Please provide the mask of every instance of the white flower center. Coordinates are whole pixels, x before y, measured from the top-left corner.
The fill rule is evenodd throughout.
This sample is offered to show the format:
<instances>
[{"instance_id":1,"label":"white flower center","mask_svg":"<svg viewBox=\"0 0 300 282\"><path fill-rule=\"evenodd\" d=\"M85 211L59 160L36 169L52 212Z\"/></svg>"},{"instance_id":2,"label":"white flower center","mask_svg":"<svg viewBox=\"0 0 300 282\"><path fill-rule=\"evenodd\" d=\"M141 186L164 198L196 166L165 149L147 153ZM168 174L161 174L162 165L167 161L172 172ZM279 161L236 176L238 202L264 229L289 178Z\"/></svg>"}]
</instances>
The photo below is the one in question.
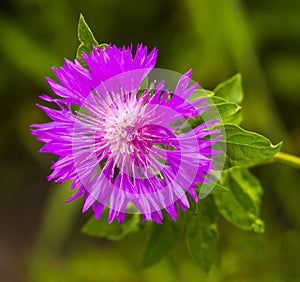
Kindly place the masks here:
<instances>
[{"instance_id":1,"label":"white flower center","mask_svg":"<svg viewBox=\"0 0 300 282\"><path fill-rule=\"evenodd\" d=\"M135 152L133 141L137 139L139 135L137 131L138 119L138 110L127 110L121 113L116 117L112 118L107 124L106 129L106 133L104 137L110 144L110 150L113 156L116 157L120 154L125 155L129 155Z\"/></svg>"}]
</instances>

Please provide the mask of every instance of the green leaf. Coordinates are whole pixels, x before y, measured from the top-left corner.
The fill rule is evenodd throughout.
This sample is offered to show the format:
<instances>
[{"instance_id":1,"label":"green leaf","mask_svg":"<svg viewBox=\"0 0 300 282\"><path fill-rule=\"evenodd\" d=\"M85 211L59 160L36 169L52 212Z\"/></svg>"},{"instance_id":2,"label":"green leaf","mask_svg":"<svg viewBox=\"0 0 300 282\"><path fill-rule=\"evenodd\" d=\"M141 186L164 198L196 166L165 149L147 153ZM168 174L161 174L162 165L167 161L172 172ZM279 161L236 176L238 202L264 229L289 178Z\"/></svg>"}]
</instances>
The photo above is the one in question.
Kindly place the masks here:
<instances>
[{"instance_id":1,"label":"green leaf","mask_svg":"<svg viewBox=\"0 0 300 282\"><path fill-rule=\"evenodd\" d=\"M263 191L259 182L255 176L246 168L233 168L227 171L227 176L225 179L223 184L231 190L225 193L215 193L214 197L217 208L224 218L234 225L244 230L251 230L255 232L262 233L264 230L264 223L260 217L260 210L261 198Z\"/></svg>"},{"instance_id":2,"label":"green leaf","mask_svg":"<svg viewBox=\"0 0 300 282\"><path fill-rule=\"evenodd\" d=\"M240 103L243 99L243 92L241 84L241 76L240 74L236 74L236 75L227 80L220 84L215 88L213 92L214 92L216 96L223 98L229 102L231 102Z\"/></svg>"},{"instance_id":3,"label":"green leaf","mask_svg":"<svg viewBox=\"0 0 300 282\"><path fill-rule=\"evenodd\" d=\"M226 100L216 96L211 98L214 103L213 105L217 108L217 109L219 113L222 120L222 123L231 123L240 124L242 121L241 107L236 103L232 102L227 102ZM218 117L213 117L216 118Z\"/></svg>"},{"instance_id":4,"label":"green leaf","mask_svg":"<svg viewBox=\"0 0 300 282\"><path fill-rule=\"evenodd\" d=\"M210 99L211 103L210 107L201 115L194 118L196 119L189 119L189 125L193 128L201 124L206 120L210 120L221 119L221 123L231 123L240 124L242 120L242 116L241 109L242 109L238 104L233 102L229 102L222 98L213 95ZM194 97L196 99L201 97L208 97L211 95L205 90L204 90L201 92L197 90L197 93L202 96ZM203 93L203 91L206 93L206 96Z\"/></svg>"},{"instance_id":5,"label":"green leaf","mask_svg":"<svg viewBox=\"0 0 300 282\"><path fill-rule=\"evenodd\" d=\"M215 187L214 188L211 193L212 193L212 194L221 192L222 193L230 191L229 188L225 187L226 186L219 184L221 183L216 183Z\"/></svg>"},{"instance_id":6,"label":"green leaf","mask_svg":"<svg viewBox=\"0 0 300 282\"><path fill-rule=\"evenodd\" d=\"M217 210L215 206L212 201L211 197L207 197L199 202L199 215L191 215L188 219L186 234L188 248L191 255L197 264L207 273L210 269L214 259L219 236L218 237L217 218Z\"/></svg>"},{"instance_id":7,"label":"green leaf","mask_svg":"<svg viewBox=\"0 0 300 282\"><path fill-rule=\"evenodd\" d=\"M78 28L78 38L81 44L80 45L77 50L77 54L76 56L85 66L85 64L81 56L81 55L84 51L87 55L93 48L94 47L104 47L108 45L106 44L101 44L99 45L94 36L91 30L87 24L82 14L81 14L79 19Z\"/></svg>"},{"instance_id":8,"label":"green leaf","mask_svg":"<svg viewBox=\"0 0 300 282\"><path fill-rule=\"evenodd\" d=\"M236 166L250 166L258 163L262 161L270 158L276 154L280 150L282 143L273 146L269 139L265 137L254 132L247 131L238 126L234 124L224 124L224 127L226 134L223 139L218 142L222 143L226 143L226 156L224 168L225 169ZM222 130L222 127L219 128Z\"/></svg>"},{"instance_id":9,"label":"green leaf","mask_svg":"<svg viewBox=\"0 0 300 282\"><path fill-rule=\"evenodd\" d=\"M98 43L95 38L91 30L87 24L82 14L81 14L79 19L78 28L78 38L81 43L85 43L85 44L93 46L93 45L97 47Z\"/></svg>"},{"instance_id":10,"label":"green leaf","mask_svg":"<svg viewBox=\"0 0 300 282\"><path fill-rule=\"evenodd\" d=\"M194 100L202 98L207 97L211 98L214 94L213 92L202 88L201 88L194 90L194 91L188 98L188 100Z\"/></svg>"},{"instance_id":11,"label":"green leaf","mask_svg":"<svg viewBox=\"0 0 300 282\"><path fill-rule=\"evenodd\" d=\"M181 236L182 230L182 226L183 222L181 216L178 216L176 223L166 215L163 224L159 224L153 223L153 225L147 245L143 255L141 264L144 268L152 265L168 255L178 242Z\"/></svg>"},{"instance_id":12,"label":"green leaf","mask_svg":"<svg viewBox=\"0 0 300 282\"><path fill-rule=\"evenodd\" d=\"M111 223L107 222L108 213L108 209L105 209L99 221L94 217L90 218L81 229L82 232L88 235L99 237L104 237L111 240L119 240L129 233L137 232L141 229L140 222L140 218L138 215L134 214L130 216L123 222L119 224L115 221Z\"/></svg>"}]
</instances>

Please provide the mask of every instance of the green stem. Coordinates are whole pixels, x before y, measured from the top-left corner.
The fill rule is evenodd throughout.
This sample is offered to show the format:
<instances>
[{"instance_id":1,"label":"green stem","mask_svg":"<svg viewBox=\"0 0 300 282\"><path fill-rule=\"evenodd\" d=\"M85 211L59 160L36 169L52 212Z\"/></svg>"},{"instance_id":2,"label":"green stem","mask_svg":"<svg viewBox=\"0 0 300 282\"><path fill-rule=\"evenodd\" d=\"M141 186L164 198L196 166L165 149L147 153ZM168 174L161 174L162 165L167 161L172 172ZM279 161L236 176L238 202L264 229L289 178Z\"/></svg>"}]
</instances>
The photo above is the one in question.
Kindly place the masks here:
<instances>
[{"instance_id":1,"label":"green stem","mask_svg":"<svg viewBox=\"0 0 300 282\"><path fill-rule=\"evenodd\" d=\"M274 155L273 160L277 162L285 164L296 168L300 169L300 158L296 156L289 154L281 152L278 152L278 153Z\"/></svg>"}]
</instances>

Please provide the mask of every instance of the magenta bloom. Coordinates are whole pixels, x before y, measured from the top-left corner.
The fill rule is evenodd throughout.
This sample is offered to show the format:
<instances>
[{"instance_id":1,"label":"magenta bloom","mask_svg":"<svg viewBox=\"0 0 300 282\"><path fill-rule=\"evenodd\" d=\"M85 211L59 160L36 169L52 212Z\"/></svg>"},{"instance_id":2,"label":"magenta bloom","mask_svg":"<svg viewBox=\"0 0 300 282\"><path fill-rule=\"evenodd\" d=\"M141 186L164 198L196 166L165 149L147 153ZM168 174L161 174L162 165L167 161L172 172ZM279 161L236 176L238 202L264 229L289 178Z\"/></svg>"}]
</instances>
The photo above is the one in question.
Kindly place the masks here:
<instances>
[{"instance_id":1,"label":"magenta bloom","mask_svg":"<svg viewBox=\"0 0 300 282\"><path fill-rule=\"evenodd\" d=\"M157 52L156 48L147 55L147 48L139 45L133 57L131 48L111 46L104 48L96 48L88 54L82 54L88 69L82 66L77 59L73 62L66 60L65 65L59 69L53 68L60 83L46 79L57 98L41 95L42 99L54 105L56 109L38 105L53 120L49 123L32 125L32 134L45 144L40 151L57 155L58 159L52 166L53 172L47 179L60 183L66 180L73 180L72 188L77 188L77 192L68 200L71 201L83 194L84 201L83 212L92 207L96 217L100 217L106 205L109 209L109 223L116 217L119 223L124 220L126 212L141 212L143 220L162 222L163 218L161 210L165 209L175 221L180 207L183 211L190 206L186 194L187 192L198 202L198 198L195 191L198 182L209 181L208 177L214 168L214 157L216 153L211 147L220 138L219 131L207 128L216 121L207 122L193 129L187 127L187 120L201 114L209 106L204 104L206 99L187 100L197 87L197 83L190 86L191 70L181 77L173 91L165 89L164 82L149 81L149 86L145 89L143 80L152 72L156 62ZM181 129L184 124L185 130Z\"/></svg>"}]
</instances>

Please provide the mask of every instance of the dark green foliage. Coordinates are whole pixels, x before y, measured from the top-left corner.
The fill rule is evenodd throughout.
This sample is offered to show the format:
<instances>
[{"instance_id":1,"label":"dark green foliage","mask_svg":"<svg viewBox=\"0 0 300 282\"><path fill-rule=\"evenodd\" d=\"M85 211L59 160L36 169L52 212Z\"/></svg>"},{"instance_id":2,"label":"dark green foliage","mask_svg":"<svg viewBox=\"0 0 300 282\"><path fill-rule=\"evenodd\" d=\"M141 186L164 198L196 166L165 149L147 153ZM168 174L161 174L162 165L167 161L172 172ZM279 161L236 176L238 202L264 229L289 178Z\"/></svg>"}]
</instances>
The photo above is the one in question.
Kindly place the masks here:
<instances>
[{"instance_id":1,"label":"dark green foliage","mask_svg":"<svg viewBox=\"0 0 300 282\"><path fill-rule=\"evenodd\" d=\"M218 214L216 208L213 203L211 196L206 197L206 198L199 202L199 213L196 215L189 216L187 223L186 233L187 245L190 253L193 258L198 265L207 273L210 269L214 259L219 236L217 223L218 219Z\"/></svg>"},{"instance_id":2,"label":"dark green foliage","mask_svg":"<svg viewBox=\"0 0 300 282\"><path fill-rule=\"evenodd\" d=\"M243 99L243 93L241 83L241 75L237 74L216 87L214 92L202 89L196 90L190 98L191 100L203 97L207 97L211 103L204 115L189 120L190 126L196 127L205 120L220 119L219 125L215 126L223 132L223 139L218 142L226 148L224 170L222 177L213 190L213 196L209 196L196 204L190 196L190 212L186 213L185 217L179 216L176 222L165 216L163 224L153 223L148 242L143 255L141 264L145 267L151 266L165 257L174 249L181 237L182 231L186 227L186 236L188 249L195 262L207 273L213 263L218 241L218 212L232 224L244 230L249 230L260 233L264 231L264 223L260 217L260 208L262 188L258 180L246 167L253 166L271 158L281 149L281 143L274 145L265 137L254 132L247 131L238 126L242 120L240 103ZM83 226L82 231L89 235L103 237L113 240L119 240L129 233L138 231L140 227L139 222L140 218L134 215L121 224L113 223L109 224L106 222L107 212L98 220L92 218ZM82 52L88 52L95 46L99 46L81 14L78 27L78 36L81 43L77 54L78 58ZM185 227L184 219L187 223Z\"/></svg>"},{"instance_id":3,"label":"dark green foliage","mask_svg":"<svg viewBox=\"0 0 300 282\"><path fill-rule=\"evenodd\" d=\"M230 191L223 193L215 193L214 198L219 211L225 219L226 219L231 223L240 228L246 230L250 230L260 233L264 231L264 224L260 216L260 210L261 198L263 191L259 182L255 176L246 168L232 168L225 172L225 178L222 184L226 187L229 187Z\"/></svg>"},{"instance_id":4,"label":"dark green foliage","mask_svg":"<svg viewBox=\"0 0 300 282\"><path fill-rule=\"evenodd\" d=\"M142 263L141 261L142 266L147 267L152 265L168 255L178 243L180 239L182 233L183 227L183 217L178 217L176 223L165 214L164 223L162 224L153 223L152 229L148 240L147 245L142 258Z\"/></svg>"},{"instance_id":5,"label":"dark green foliage","mask_svg":"<svg viewBox=\"0 0 300 282\"><path fill-rule=\"evenodd\" d=\"M108 216L108 211L106 208L101 217L98 221L94 216L90 218L81 229L83 233L93 236L102 237L112 240L120 240L126 235L130 233L139 231L141 228L140 222L141 220L140 216L135 214L127 216L126 221L122 222L119 225L116 220L109 224L108 224L107 220Z\"/></svg>"}]
</instances>

